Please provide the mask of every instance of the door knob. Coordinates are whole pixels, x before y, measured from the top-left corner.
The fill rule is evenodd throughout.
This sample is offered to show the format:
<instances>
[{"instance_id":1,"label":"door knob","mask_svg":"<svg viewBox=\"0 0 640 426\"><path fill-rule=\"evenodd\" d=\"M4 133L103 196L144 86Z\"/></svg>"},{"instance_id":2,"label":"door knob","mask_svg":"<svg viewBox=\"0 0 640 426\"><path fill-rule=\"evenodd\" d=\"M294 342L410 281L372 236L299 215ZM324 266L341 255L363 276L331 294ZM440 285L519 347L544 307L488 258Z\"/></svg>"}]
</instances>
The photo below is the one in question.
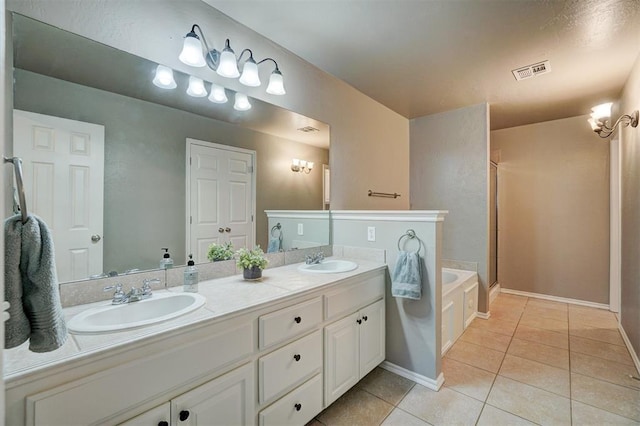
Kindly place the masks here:
<instances>
[{"instance_id":1,"label":"door knob","mask_svg":"<svg viewBox=\"0 0 640 426\"><path fill-rule=\"evenodd\" d=\"M219 233L223 233L224 232L224 228L219 228L218 231Z\"/></svg>"},{"instance_id":2,"label":"door knob","mask_svg":"<svg viewBox=\"0 0 640 426\"><path fill-rule=\"evenodd\" d=\"M96 243L100 241L101 240L101 236L97 234L95 234L91 236L91 241L94 243Z\"/></svg>"},{"instance_id":3,"label":"door knob","mask_svg":"<svg viewBox=\"0 0 640 426\"><path fill-rule=\"evenodd\" d=\"M231 228L227 227L226 229L225 227L225 232L230 233L231 232Z\"/></svg>"}]
</instances>

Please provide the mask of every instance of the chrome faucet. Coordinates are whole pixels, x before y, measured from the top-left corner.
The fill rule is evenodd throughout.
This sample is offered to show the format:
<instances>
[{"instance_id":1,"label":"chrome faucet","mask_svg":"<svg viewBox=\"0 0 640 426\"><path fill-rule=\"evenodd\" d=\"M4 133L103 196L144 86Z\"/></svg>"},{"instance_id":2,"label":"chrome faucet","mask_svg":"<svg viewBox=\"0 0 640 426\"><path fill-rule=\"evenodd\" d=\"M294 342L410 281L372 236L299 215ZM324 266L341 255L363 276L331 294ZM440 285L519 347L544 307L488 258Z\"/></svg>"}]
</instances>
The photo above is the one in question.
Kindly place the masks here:
<instances>
[{"instance_id":1,"label":"chrome faucet","mask_svg":"<svg viewBox=\"0 0 640 426\"><path fill-rule=\"evenodd\" d=\"M135 302L152 297L152 293L151 284L161 283L160 279L145 279L141 288L132 287L130 291L125 294L122 289L122 284L117 284L114 286L107 286L102 290L107 291L115 289L112 301L112 305L117 305Z\"/></svg>"},{"instance_id":2,"label":"chrome faucet","mask_svg":"<svg viewBox=\"0 0 640 426\"><path fill-rule=\"evenodd\" d=\"M305 261L306 264L317 264L321 263L324 259L324 253L322 251L318 252L318 253L306 256Z\"/></svg>"}]
</instances>

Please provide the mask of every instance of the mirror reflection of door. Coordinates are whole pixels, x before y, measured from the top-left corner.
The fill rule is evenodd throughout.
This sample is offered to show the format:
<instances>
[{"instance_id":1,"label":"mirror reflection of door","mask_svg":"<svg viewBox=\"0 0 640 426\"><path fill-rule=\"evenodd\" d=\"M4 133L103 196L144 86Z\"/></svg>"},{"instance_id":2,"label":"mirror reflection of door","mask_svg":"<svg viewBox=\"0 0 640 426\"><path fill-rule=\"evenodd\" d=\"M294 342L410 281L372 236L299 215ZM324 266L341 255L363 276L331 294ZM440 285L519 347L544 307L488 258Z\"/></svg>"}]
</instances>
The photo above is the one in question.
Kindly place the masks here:
<instances>
[{"instance_id":1,"label":"mirror reflection of door","mask_svg":"<svg viewBox=\"0 0 640 426\"><path fill-rule=\"evenodd\" d=\"M255 179L254 168L256 152L192 139L187 139L187 248L197 263L207 262L207 252L210 244L231 242L234 249L245 247L253 248L255 241Z\"/></svg>"},{"instance_id":2,"label":"mirror reflection of door","mask_svg":"<svg viewBox=\"0 0 640 426\"><path fill-rule=\"evenodd\" d=\"M60 282L84 279L89 276L103 273L103 245L101 240L103 232L104 135L104 126L18 110L14 110L14 155L23 159L23 170L27 210L42 218L51 230L54 243L58 278Z\"/></svg>"}]
</instances>

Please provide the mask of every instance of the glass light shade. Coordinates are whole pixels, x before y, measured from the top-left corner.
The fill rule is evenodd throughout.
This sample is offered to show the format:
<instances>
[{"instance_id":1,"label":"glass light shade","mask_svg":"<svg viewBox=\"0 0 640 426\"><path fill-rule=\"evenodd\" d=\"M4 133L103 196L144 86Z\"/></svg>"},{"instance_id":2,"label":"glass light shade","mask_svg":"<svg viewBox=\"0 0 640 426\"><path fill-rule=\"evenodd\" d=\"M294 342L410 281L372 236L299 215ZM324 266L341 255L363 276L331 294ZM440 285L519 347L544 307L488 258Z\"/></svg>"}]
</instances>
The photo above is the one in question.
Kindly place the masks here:
<instances>
[{"instance_id":1,"label":"glass light shade","mask_svg":"<svg viewBox=\"0 0 640 426\"><path fill-rule=\"evenodd\" d=\"M236 93L235 98L234 109L240 111L245 111L251 109L251 105L248 99L247 95L240 93Z\"/></svg>"},{"instance_id":2,"label":"glass light shade","mask_svg":"<svg viewBox=\"0 0 640 426\"><path fill-rule=\"evenodd\" d=\"M202 45L198 37L193 33L188 33L184 40L183 48L179 56L179 60L184 63L191 66L196 67L204 67L206 64L203 54Z\"/></svg>"},{"instance_id":3,"label":"glass light shade","mask_svg":"<svg viewBox=\"0 0 640 426\"><path fill-rule=\"evenodd\" d=\"M282 95L286 94L283 82L283 78L281 72L277 69L272 72L270 77L268 86L266 90L267 93L275 95Z\"/></svg>"},{"instance_id":4,"label":"glass light shade","mask_svg":"<svg viewBox=\"0 0 640 426\"><path fill-rule=\"evenodd\" d=\"M225 89L221 86L212 83L211 92L208 98L210 102L217 103L225 103L229 100L228 99L226 95Z\"/></svg>"},{"instance_id":5,"label":"glass light shade","mask_svg":"<svg viewBox=\"0 0 640 426\"><path fill-rule=\"evenodd\" d=\"M177 87L173 74L173 70L166 66L158 65L156 69L155 76L152 82L158 87L165 89L173 89Z\"/></svg>"},{"instance_id":6,"label":"glass light shade","mask_svg":"<svg viewBox=\"0 0 640 426\"><path fill-rule=\"evenodd\" d=\"M314 166L314 162L307 162L307 168L310 172L312 170Z\"/></svg>"},{"instance_id":7,"label":"glass light shade","mask_svg":"<svg viewBox=\"0 0 640 426\"><path fill-rule=\"evenodd\" d=\"M300 163L300 160L295 158L293 159L292 160L292 166L299 167Z\"/></svg>"},{"instance_id":8,"label":"glass light shade","mask_svg":"<svg viewBox=\"0 0 640 426\"><path fill-rule=\"evenodd\" d=\"M242 74L239 80L239 82L246 86L255 87L260 86L261 84L258 71L258 67L254 59L250 57L245 63L244 65Z\"/></svg>"},{"instance_id":9,"label":"glass light shade","mask_svg":"<svg viewBox=\"0 0 640 426\"><path fill-rule=\"evenodd\" d=\"M196 97L202 97L207 96L207 92L202 79L196 77L190 76L189 79L189 85L186 93L191 96Z\"/></svg>"},{"instance_id":10,"label":"glass light shade","mask_svg":"<svg viewBox=\"0 0 640 426\"><path fill-rule=\"evenodd\" d=\"M592 117L593 118L591 118L587 120L591 127L593 131L597 131L597 130L601 129L602 126L601 125L597 120Z\"/></svg>"},{"instance_id":11,"label":"glass light shade","mask_svg":"<svg viewBox=\"0 0 640 426\"><path fill-rule=\"evenodd\" d=\"M608 102L610 103L604 103L596 106L591 109L592 111L591 117L595 119L596 120L598 120L602 118L610 118L611 116L611 109L613 102Z\"/></svg>"},{"instance_id":12,"label":"glass light shade","mask_svg":"<svg viewBox=\"0 0 640 426\"><path fill-rule=\"evenodd\" d=\"M300 160L300 167L303 169L307 167L307 162L304 160Z\"/></svg>"},{"instance_id":13,"label":"glass light shade","mask_svg":"<svg viewBox=\"0 0 640 426\"><path fill-rule=\"evenodd\" d=\"M228 78L236 78L240 76L240 74L237 65L237 60L234 51L230 48L225 48L220 56L219 63L218 67L216 71L218 75Z\"/></svg>"}]
</instances>

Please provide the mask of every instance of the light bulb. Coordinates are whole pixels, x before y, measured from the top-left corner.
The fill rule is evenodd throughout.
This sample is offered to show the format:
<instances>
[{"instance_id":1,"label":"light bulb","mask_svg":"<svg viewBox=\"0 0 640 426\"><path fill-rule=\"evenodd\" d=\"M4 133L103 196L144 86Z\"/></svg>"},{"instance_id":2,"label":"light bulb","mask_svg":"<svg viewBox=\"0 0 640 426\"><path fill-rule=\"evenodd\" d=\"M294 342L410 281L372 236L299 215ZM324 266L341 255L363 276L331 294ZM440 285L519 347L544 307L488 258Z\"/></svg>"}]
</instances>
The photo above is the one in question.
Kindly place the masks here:
<instances>
[{"instance_id":1,"label":"light bulb","mask_svg":"<svg viewBox=\"0 0 640 426\"><path fill-rule=\"evenodd\" d=\"M183 45L183 48L179 56L179 60L184 63L191 66L196 67L204 67L206 64L203 54L202 47L199 37L193 32L191 32L186 35Z\"/></svg>"},{"instance_id":2,"label":"light bulb","mask_svg":"<svg viewBox=\"0 0 640 426\"><path fill-rule=\"evenodd\" d=\"M191 96L196 97L203 97L207 95L207 92L202 79L190 75L189 80L189 85L186 93Z\"/></svg>"},{"instance_id":3,"label":"light bulb","mask_svg":"<svg viewBox=\"0 0 640 426\"><path fill-rule=\"evenodd\" d=\"M267 93L275 95L282 95L286 94L283 82L283 78L281 72L276 68L272 73L270 77L268 86L266 90Z\"/></svg>"},{"instance_id":4,"label":"light bulb","mask_svg":"<svg viewBox=\"0 0 640 426\"><path fill-rule=\"evenodd\" d=\"M219 64L216 71L218 75L228 78L236 78L240 76L237 64L237 59L233 50L230 47L228 39L226 42L226 46L220 55Z\"/></svg>"},{"instance_id":5,"label":"light bulb","mask_svg":"<svg viewBox=\"0 0 640 426\"><path fill-rule=\"evenodd\" d=\"M597 120L598 120L602 118L610 118L611 116L611 108L613 104L612 102L608 102L610 103L605 103L595 106L591 109L592 111L591 117Z\"/></svg>"},{"instance_id":6,"label":"light bulb","mask_svg":"<svg viewBox=\"0 0 640 426\"><path fill-rule=\"evenodd\" d=\"M158 65L156 69L155 76L152 82L158 87L165 89L173 89L177 87L176 83L173 76L173 70L166 66L162 65Z\"/></svg>"},{"instance_id":7,"label":"light bulb","mask_svg":"<svg viewBox=\"0 0 640 426\"><path fill-rule=\"evenodd\" d=\"M255 87L260 86L261 84L258 71L258 67L254 59L251 57L245 62L242 74L239 80L239 82L246 86Z\"/></svg>"},{"instance_id":8,"label":"light bulb","mask_svg":"<svg viewBox=\"0 0 640 426\"><path fill-rule=\"evenodd\" d=\"M251 105L248 99L247 95L240 93L236 93L235 98L234 109L238 110L239 111L245 111L251 109Z\"/></svg>"},{"instance_id":9,"label":"light bulb","mask_svg":"<svg viewBox=\"0 0 640 426\"><path fill-rule=\"evenodd\" d=\"M225 89L221 86L212 83L211 92L208 98L210 102L217 103L225 103L229 100L228 99L226 95Z\"/></svg>"}]
</instances>

